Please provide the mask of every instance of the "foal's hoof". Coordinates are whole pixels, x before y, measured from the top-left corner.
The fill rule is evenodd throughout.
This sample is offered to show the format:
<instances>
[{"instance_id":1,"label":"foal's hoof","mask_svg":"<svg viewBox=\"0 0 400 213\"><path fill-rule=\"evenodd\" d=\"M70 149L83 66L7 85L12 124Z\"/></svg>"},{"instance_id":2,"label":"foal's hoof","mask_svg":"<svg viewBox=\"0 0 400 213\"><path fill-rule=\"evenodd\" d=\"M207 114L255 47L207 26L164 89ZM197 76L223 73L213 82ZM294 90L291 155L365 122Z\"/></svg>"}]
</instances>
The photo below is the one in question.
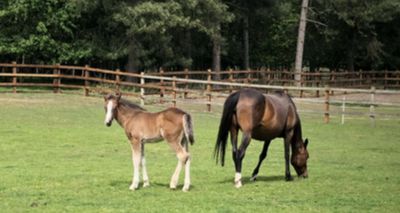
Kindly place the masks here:
<instances>
[{"instance_id":1,"label":"foal's hoof","mask_svg":"<svg viewBox=\"0 0 400 213\"><path fill-rule=\"evenodd\" d=\"M186 187L185 185L182 189L183 192L188 192L189 190L189 186Z\"/></svg>"},{"instance_id":2,"label":"foal's hoof","mask_svg":"<svg viewBox=\"0 0 400 213\"><path fill-rule=\"evenodd\" d=\"M139 186L134 186L134 184L130 185L129 189L133 191L134 191L139 188L137 187Z\"/></svg>"},{"instance_id":3,"label":"foal's hoof","mask_svg":"<svg viewBox=\"0 0 400 213\"><path fill-rule=\"evenodd\" d=\"M144 182L143 185L144 189L145 188L150 186L149 182Z\"/></svg>"}]
</instances>

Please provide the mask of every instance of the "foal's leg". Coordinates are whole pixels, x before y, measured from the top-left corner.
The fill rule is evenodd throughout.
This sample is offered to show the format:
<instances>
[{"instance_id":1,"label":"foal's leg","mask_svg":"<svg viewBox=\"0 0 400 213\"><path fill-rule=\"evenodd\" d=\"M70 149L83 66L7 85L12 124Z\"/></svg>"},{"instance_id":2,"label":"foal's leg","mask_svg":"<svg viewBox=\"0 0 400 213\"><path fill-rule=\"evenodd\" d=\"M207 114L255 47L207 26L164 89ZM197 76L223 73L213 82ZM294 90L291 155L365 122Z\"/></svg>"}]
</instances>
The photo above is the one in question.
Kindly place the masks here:
<instances>
[{"instance_id":1,"label":"foal's leg","mask_svg":"<svg viewBox=\"0 0 400 213\"><path fill-rule=\"evenodd\" d=\"M139 184L139 170L141 158L141 144L136 140L132 140L131 143L132 154L133 168L133 174L132 183L128 189L135 190L138 188Z\"/></svg>"},{"instance_id":2,"label":"foal's leg","mask_svg":"<svg viewBox=\"0 0 400 213\"><path fill-rule=\"evenodd\" d=\"M290 181L293 180L293 179L290 172L290 166L289 162L290 152L290 143L292 139L293 135L293 131L292 130L287 132L286 131L286 135L284 139L284 147L285 165L285 177L286 181Z\"/></svg>"},{"instance_id":3,"label":"foal's leg","mask_svg":"<svg viewBox=\"0 0 400 213\"><path fill-rule=\"evenodd\" d=\"M179 138L175 140L167 140L171 147L176 153L178 160L177 166L173 175L171 179L170 186L171 189L176 189L177 183L178 183L179 175L183 165L186 163L189 158L189 156L187 152L185 151L181 145Z\"/></svg>"},{"instance_id":4,"label":"foal's leg","mask_svg":"<svg viewBox=\"0 0 400 213\"><path fill-rule=\"evenodd\" d=\"M249 132L243 132L242 141L240 146L238 150L237 149L235 165L236 169L235 180L235 186L236 188L240 188L242 186L241 177L242 161L245 155L245 152L250 142L251 138L251 133Z\"/></svg>"},{"instance_id":5,"label":"foal's leg","mask_svg":"<svg viewBox=\"0 0 400 213\"><path fill-rule=\"evenodd\" d=\"M185 167L185 176L184 185L182 190L184 191L188 191L190 187L191 182L190 179L190 166L191 158L189 152L188 143L189 142L185 141L185 145L184 146L185 150L188 154L189 156L186 162Z\"/></svg>"},{"instance_id":6,"label":"foal's leg","mask_svg":"<svg viewBox=\"0 0 400 213\"><path fill-rule=\"evenodd\" d=\"M143 177L143 187L145 187L149 186L149 180L147 172L146 163L144 152L144 144L142 144L141 147L141 162Z\"/></svg>"},{"instance_id":7,"label":"foal's leg","mask_svg":"<svg viewBox=\"0 0 400 213\"><path fill-rule=\"evenodd\" d=\"M259 170L260 167L263 160L266 158L268 149L269 146L271 141L269 140L268 140L264 142L263 148L261 153L259 157L259 161L257 165L252 174L252 177L250 179L251 181L255 181L257 177Z\"/></svg>"}]
</instances>

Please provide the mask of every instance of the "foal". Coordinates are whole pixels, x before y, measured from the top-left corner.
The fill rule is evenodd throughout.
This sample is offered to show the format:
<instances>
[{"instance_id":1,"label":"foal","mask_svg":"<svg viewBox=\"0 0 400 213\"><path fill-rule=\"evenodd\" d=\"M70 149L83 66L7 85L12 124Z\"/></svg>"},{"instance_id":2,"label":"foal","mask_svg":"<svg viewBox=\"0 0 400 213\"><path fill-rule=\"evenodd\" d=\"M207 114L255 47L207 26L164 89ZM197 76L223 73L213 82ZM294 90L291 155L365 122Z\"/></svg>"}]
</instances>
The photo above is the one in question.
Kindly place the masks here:
<instances>
[{"instance_id":1,"label":"foal","mask_svg":"<svg viewBox=\"0 0 400 213\"><path fill-rule=\"evenodd\" d=\"M142 166L143 178L143 187L149 186L149 179L147 173L144 152L144 144L151 142L158 142L164 139L176 153L178 159L178 163L170 182L170 189L176 189L180 172L183 166L185 166L185 177L183 191L188 191L190 186L190 157L188 149L188 143L193 144L194 142L192 122L191 117L188 113L176 108L169 108L160 112L152 113L129 101L121 98L120 94L115 95L109 94L104 96L106 116L105 117L105 124L110 127L114 118L124 129L127 136L130 141L132 151L133 169L133 179L129 189L134 190L138 188L139 184L139 167Z\"/></svg>"}]
</instances>

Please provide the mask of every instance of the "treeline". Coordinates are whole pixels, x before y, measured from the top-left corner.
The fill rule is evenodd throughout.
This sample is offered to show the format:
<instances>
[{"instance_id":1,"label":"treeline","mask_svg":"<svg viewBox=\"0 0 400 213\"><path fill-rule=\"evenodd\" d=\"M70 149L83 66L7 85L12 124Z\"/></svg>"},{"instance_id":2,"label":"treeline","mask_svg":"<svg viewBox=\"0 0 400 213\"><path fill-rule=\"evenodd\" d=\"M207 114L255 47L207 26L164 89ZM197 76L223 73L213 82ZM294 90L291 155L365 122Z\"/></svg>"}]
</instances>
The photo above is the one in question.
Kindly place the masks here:
<instances>
[{"instance_id":1,"label":"treeline","mask_svg":"<svg viewBox=\"0 0 400 213\"><path fill-rule=\"evenodd\" d=\"M154 70L160 68L176 70L183 68L198 69L254 68L263 67L292 69L294 65L301 4L301 0L109 0L0 0L0 62L16 61L20 63L54 63L88 65L113 69L117 68L137 71ZM310 0L308 7L306 37L304 48L303 66L308 67L312 70L322 67L353 70L388 69L398 69L400 65L400 0Z\"/></svg>"}]
</instances>

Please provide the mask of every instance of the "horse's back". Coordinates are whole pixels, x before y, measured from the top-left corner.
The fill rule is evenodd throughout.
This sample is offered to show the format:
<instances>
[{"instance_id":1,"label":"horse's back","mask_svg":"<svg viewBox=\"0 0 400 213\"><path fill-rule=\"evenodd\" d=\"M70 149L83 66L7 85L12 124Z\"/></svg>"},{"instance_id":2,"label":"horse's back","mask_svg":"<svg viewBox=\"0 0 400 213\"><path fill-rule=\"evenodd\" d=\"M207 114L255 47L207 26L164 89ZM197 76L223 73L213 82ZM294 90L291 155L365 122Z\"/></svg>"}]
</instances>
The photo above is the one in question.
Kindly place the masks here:
<instances>
[{"instance_id":1,"label":"horse's back","mask_svg":"<svg viewBox=\"0 0 400 213\"><path fill-rule=\"evenodd\" d=\"M264 94L265 104L264 113L260 122L259 125L254 128L253 133L253 138L260 140L271 140L277 137L283 137L286 130L294 128L297 121L297 115L295 107L291 98L287 94L283 93L273 93L271 94Z\"/></svg>"},{"instance_id":2,"label":"horse's back","mask_svg":"<svg viewBox=\"0 0 400 213\"><path fill-rule=\"evenodd\" d=\"M236 116L237 122L243 131L250 131L260 122L262 117L264 113L265 104L265 100L264 95L260 92L256 90L252 89L241 89L239 96L239 100L236 106Z\"/></svg>"}]
</instances>

